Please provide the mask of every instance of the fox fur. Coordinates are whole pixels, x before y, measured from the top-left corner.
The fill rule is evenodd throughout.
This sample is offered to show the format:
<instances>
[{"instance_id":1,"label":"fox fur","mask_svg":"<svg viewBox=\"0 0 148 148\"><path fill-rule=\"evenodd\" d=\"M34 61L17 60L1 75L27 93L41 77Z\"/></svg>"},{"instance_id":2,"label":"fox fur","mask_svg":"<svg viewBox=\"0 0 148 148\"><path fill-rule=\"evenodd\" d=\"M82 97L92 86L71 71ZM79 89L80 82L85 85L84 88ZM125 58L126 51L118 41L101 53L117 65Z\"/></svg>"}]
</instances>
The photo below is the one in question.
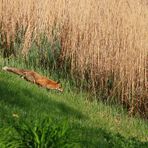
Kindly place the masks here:
<instances>
[{"instance_id":1,"label":"fox fur","mask_svg":"<svg viewBox=\"0 0 148 148\"><path fill-rule=\"evenodd\" d=\"M56 82L47 78L47 77L42 76L39 74L33 71L29 70L20 69L12 67L8 67L7 66L3 67L3 70L14 73L21 76L23 78L28 81L38 85L42 87L51 90L49 89L61 91L62 92L63 90L59 82Z\"/></svg>"}]
</instances>

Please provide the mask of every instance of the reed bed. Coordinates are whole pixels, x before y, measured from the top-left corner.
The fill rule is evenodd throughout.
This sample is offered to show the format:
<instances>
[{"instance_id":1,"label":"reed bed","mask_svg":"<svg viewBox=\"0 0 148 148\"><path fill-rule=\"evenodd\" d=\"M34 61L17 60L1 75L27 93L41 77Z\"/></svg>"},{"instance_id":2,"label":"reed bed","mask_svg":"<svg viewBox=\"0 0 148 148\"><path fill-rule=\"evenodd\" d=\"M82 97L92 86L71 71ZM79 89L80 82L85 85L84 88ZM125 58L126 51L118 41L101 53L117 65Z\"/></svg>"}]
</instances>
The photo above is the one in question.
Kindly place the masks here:
<instances>
[{"instance_id":1,"label":"reed bed","mask_svg":"<svg viewBox=\"0 0 148 148\"><path fill-rule=\"evenodd\" d=\"M35 42L38 48L40 48L40 35L44 34L53 46L57 38L60 42L60 55L58 59L60 67L62 67L64 62L68 61L70 66L68 68L70 75L74 77L79 85L88 89L94 94L105 101L113 101L122 104L128 108L130 114L135 114L139 113L143 116L148 117L148 39L148 5L146 0L113 0L111 1L103 0L37 0L0 0L0 41L1 39L0 47L4 52L4 56L7 57L12 54L16 56L19 53L28 56L31 45ZM18 48L17 45L19 41L22 42ZM51 48L52 52L57 49Z\"/></svg>"}]
</instances>

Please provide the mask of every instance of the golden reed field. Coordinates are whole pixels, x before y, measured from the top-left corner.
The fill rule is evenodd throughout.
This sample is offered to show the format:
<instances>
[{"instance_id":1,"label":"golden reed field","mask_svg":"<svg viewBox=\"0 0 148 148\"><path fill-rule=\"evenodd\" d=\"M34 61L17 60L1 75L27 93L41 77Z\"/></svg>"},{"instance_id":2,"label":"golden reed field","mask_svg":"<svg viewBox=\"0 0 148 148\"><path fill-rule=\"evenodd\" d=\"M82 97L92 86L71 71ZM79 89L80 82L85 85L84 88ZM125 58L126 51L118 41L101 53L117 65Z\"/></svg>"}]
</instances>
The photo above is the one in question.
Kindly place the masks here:
<instances>
[{"instance_id":1,"label":"golden reed field","mask_svg":"<svg viewBox=\"0 0 148 148\"><path fill-rule=\"evenodd\" d=\"M53 40L53 29L56 28L56 35L60 41L61 45L61 54L60 58L64 60L69 59L70 63L70 73L78 80L85 80L87 88L96 95L101 95L104 100L109 100L120 103L127 107L130 114L134 114L139 113L143 116L148 116L148 5L147 0L68 0L0 0L0 29L1 49L3 48L11 50L11 47L15 45L15 40L17 35L17 31L23 28L25 30L22 49L21 48L21 53L27 55L32 42L34 41L39 42L39 37L41 33L45 33L51 43Z\"/></svg>"}]
</instances>

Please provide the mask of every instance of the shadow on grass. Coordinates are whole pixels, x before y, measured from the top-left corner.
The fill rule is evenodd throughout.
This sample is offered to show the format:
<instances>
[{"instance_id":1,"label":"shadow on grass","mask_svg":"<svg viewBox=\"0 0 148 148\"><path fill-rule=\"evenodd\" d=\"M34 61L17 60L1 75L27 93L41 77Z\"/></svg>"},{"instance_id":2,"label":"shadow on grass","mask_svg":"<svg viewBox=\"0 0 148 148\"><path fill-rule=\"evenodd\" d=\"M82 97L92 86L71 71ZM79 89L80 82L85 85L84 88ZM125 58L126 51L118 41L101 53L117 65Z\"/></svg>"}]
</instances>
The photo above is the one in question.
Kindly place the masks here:
<instances>
[{"instance_id":1,"label":"shadow on grass","mask_svg":"<svg viewBox=\"0 0 148 148\"><path fill-rule=\"evenodd\" d=\"M124 148L147 148L148 146L148 142L143 142L134 137L125 138L125 137L120 134L119 133L115 134L109 132L104 129L100 128L79 128L79 130L77 126L73 132L74 134L77 133L78 134L74 136L77 137L74 139L81 139L77 142L80 143L80 147L91 148Z\"/></svg>"}]
</instances>

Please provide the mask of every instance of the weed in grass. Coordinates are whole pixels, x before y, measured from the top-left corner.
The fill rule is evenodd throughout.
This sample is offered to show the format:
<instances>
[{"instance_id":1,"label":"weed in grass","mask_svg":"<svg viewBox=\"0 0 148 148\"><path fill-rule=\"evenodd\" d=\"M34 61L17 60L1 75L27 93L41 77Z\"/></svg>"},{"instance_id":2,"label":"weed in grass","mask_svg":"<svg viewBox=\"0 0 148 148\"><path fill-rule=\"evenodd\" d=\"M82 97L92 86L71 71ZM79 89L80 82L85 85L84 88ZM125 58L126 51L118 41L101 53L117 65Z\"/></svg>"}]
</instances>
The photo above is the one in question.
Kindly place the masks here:
<instances>
[{"instance_id":1,"label":"weed in grass","mask_svg":"<svg viewBox=\"0 0 148 148\"><path fill-rule=\"evenodd\" d=\"M9 134L7 134L7 137L3 137L5 145L9 145L11 147L15 147L14 143L15 144L19 145L18 147L37 148L59 148L57 147L69 148L74 146L74 142L71 137L72 135L70 132L70 130L69 125L68 125L66 120L54 120L54 122L51 118L47 117L46 117L44 118L33 121L28 122L30 121L18 120L20 119L11 121L11 123L12 129L9 131ZM10 133L10 131L13 131L14 132L13 134L15 135L12 135L12 132Z\"/></svg>"}]
</instances>

